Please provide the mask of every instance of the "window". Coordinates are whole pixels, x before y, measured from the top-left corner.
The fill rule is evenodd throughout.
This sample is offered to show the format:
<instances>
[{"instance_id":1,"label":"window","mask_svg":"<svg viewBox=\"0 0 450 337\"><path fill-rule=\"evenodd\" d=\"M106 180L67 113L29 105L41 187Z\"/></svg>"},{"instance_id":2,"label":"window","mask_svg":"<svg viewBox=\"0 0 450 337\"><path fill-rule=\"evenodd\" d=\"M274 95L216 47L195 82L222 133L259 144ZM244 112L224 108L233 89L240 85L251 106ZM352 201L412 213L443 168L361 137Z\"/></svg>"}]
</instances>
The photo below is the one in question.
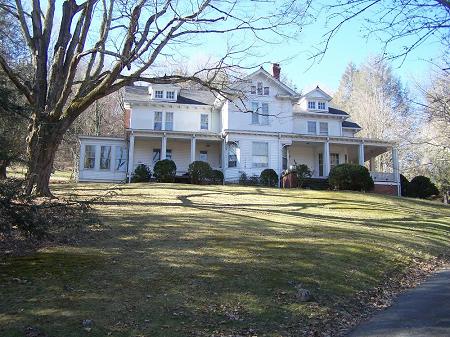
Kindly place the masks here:
<instances>
[{"instance_id":1,"label":"window","mask_svg":"<svg viewBox=\"0 0 450 337\"><path fill-rule=\"evenodd\" d=\"M252 155L253 167L257 168L268 167L268 143L266 142L253 142L252 147Z\"/></svg>"},{"instance_id":2,"label":"window","mask_svg":"<svg viewBox=\"0 0 450 337\"><path fill-rule=\"evenodd\" d=\"M282 169L285 170L288 168L288 145L287 147L286 145L282 147Z\"/></svg>"},{"instance_id":3,"label":"window","mask_svg":"<svg viewBox=\"0 0 450 337\"><path fill-rule=\"evenodd\" d=\"M157 90L156 89L154 98L158 99L162 99L163 97L163 91L161 90Z\"/></svg>"},{"instance_id":4,"label":"window","mask_svg":"<svg viewBox=\"0 0 450 337\"><path fill-rule=\"evenodd\" d=\"M107 170L109 170L111 165L110 166L111 160L111 146L101 146L100 161L100 169Z\"/></svg>"},{"instance_id":5,"label":"window","mask_svg":"<svg viewBox=\"0 0 450 337\"><path fill-rule=\"evenodd\" d=\"M308 109L316 109L316 102L314 101L308 101Z\"/></svg>"},{"instance_id":6,"label":"window","mask_svg":"<svg viewBox=\"0 0 450 337\"><path fill-rule=\"evenodd\" d=\"M235 143L229 143L228 146L228 166L229 168L233 167L237 167L237 144Z\"/></svg>"},{"instance_id":7,"label":"window","mask_svg":"<svg viewBox=\"0 0 450 337\"><path fill-rule=\"evenodd\" d=\"M126 171L126 163L127 155L126 148L121 146L117 146L116 148L115 157L116 164L115 166L115 170L118 171L122 172Z\"/></svg>"},{"instance_id":8,"label":"window","mask_svg":"<svg viewBox=\"0 0 450 337\"><path fill-rule=\"evenodd\" d=\"M162 117L163 113L161 112L155 112L154 115L154 130L162 130Z\"/></svg>"},{"instance_id":9,"label":"window","mask_svg":"<svg viewBox=\"0 0 450 337\"><path fill-rule=\"evenodd\" d=\"M346 153L344 156L344 163L348 163L348 156Z\"/></svg>"},{"instance_id":10,"label":"window","mask_svg":"<svg viewBox=\"0 0 450 337\"><path fill-rule=\"evenodd\" d=\"M85 147L85 151L84 168L87 169L93 169L95 166L95 153L96 149L95 145L86 145Z\"/></svg>"},{"instance_id":11,"label":"window","mask_svg":"<svg viewBox=\"0 0 450 337\"><path fill-rule=\"evenodd\" d=\"M207 153L207 151L200 151L200 153L199 160L202 161L207 162L208 158Z\"/></svg>"},{"instance_id":12,"label":"window","mask_svg":"<svg viewBox=\"0 0 450 337\"><path fill-rule=\"evenodd\" d=\"M263 83L261 82L257 82L257 94L259 95L263 95Z\"/></svg>"},{"instance_id":13,"label":"window","mask_svg":"<svg viewBox=\"0 0 450 337\"><path fill-rule=\"evenodd\" d=\"M320 122L320 134L323 135L328 135L328 122Z\"/></svg>"},{"instance_id":14,"label":"window","mask_svg":"<svg viewBox=\"0 0 450 337\"><path fill-rule=\"evenodd\" d=\"M323 154L321 153L319 153L319 159L318 157L319 163L319 176L323 176L324 168L323 158Z\"/></svg>"},{"instance_id":15,"label":"window","mask_svg":"<svg viewBox=\"0 0 450 337\"><path fill-rule=\"evenodd\" d=\"M161 150L159 149L153 149L153 154L152 161L153 165L158 161L160 160L161 156Z\"/></svg>"},{"instance_id":16,"label":"window","mask_svg":"<svg viewBox=\"0 0 450 337\"><path fill-rule=\"evenodd\" d=\"M251 86L251 94L256 94L256 86Z\"/></svg>"},{"instance_id":17,"label":"window","mask_svg":"<svg viewBox=\"0 0 450 337\"><path fill-rule=\"evenodd\" d=\"M325 110L325 102L318 102L318 109L321 110Z\"/></svg>"},{"instance_id":18,"label":"window","mask_svg":"<svg viewBox=\"0 0 450 337\"><path fill-rule=\"evenodd\" d=\"M153 166L157 161L161 160L161 149L153 149L153 159L152 157ZM170 149L166 149L166 159L172 159L172 150Z\"/></svg>"},{"instance_id":19,"label":"window","mask_svg":"<svg viewBox=\"0 0 450 337\"><path fill-rule=\"evenodd\" d=\"M339 154L337 153L330 153L330 169L334 168L335 166L339 165Z\"/></svg>"},{"instance_id":20,"label":"window","mask_svg":"<svg viewBox=\"0 0 450 337\"><path fill-rule=\"evenodd\" d=\"M315 136L316 132L316 122L314 121L308 121L307 124L308 130L308 134L314 134Z\"/></svg>"},{"instance_id":21,"label":"window","mask_svg":"<svg viewBox=\"0 0 450 337\"><path fill-rule=\"evenodd\" d=\"M173 91L166 91L166 99L171 99L171 100L175 99L175 92Z\"/></svg>"},{"instance_id":22,"label":"window","mask_svg":"<svg viewBox=\"0 0 450 337\"><path fill-rule=\"evenodd\" d=\"M262 115L261 124L266 125L270 124L269 123L269 107L268 103L262 103Z\"/></svg>"},{"instance_id":23,"label":"window","mask_svg":"<svg viewBox=\"0 0 450 337\"><path fill-rule=\"evenodd\" d=\"M172 112L166 112L165 117L165 130L173 131L173 119L174 113Z\"/></svg>"},{"instance_id":24,"label":"window","mask_svg":"<svg viewBox=\"0 0 450 337\"><path fill-rule=\"evenodd\" d=\"M252 102L252 124L259 124L259 114L258 109L259 111L259 106L257 102Z\"/></svg>"},{"instance_id":25,"label":"window","mask_svg":"<svg viewBox=\"0 0 450 337\"><path fill-rule=\"evenodd\" d=\"M264 87L264 95L267 96L269 95L269 87Z\"/></svg>"},{"instance_id":26,"label":"window","mask_svg":"<svg viewBox=\"0 0 450 337\"><path fill-rule=\"evenodd\" d=\"M208 130L209 128L208 123L209 125L208 121L209 117L208 114L201 114L201 130Z\"/></svg>"}]
</instances>

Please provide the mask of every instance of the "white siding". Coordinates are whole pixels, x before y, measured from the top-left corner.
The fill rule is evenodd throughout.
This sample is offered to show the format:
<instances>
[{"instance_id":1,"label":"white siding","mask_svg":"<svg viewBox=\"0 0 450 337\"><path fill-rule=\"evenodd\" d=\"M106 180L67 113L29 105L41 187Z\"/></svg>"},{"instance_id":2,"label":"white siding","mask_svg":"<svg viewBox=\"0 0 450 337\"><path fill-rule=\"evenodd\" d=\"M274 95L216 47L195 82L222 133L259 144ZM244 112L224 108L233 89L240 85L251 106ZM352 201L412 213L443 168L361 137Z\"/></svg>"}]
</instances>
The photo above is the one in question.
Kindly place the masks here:
<instances>
[{"instance_id":1,"label":"white siding","mask_svg":"<svg viewBox=\"0 0 450 337\"><path fill-rule=\"evenodd\" d=\"M124 139L106 139L91 137L93 138L84 138L80 139L80 157L79 166L78 181L124 181L126 178L126 157L125 162L124 171L118 171L115 166L116 162L116 158L118 155L116 152L118 146L124 147L126 150L126 143ZM100 146L111 146L111 158L110 169L106 170L100 168ZM84 166L86 145L91 145L95 147L95 165L93 169L85 169Z\"/></svg>"},{"instance_id":2,"label":"white siding","mask_svg":"<svg viewBox=\"0 0 450 337\"><path fill-rule=\"evenodd\" d=\"M315 116L308 117L306 116L296 116L294 120L294 128L293 133L304 134L308 134L308 130L307 126L309 121L316 121L316 127L317 135L320 135L320 129L319 122L328 122L328 136L342 136L341 131L342 121L330 118L318 118Z\"/></svg>"}]
</instances>

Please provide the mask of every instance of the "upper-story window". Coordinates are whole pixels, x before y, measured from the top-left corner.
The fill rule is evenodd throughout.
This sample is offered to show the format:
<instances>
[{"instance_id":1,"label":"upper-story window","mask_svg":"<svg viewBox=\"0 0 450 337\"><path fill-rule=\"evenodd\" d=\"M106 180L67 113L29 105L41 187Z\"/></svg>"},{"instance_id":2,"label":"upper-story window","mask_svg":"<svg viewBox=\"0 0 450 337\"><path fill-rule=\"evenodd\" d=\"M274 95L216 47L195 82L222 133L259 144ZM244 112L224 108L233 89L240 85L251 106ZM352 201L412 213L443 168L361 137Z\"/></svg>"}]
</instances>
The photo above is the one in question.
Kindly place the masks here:
<instances>
[{"instance_id":1,"label":"upper-story window","mask_svg":"<svg viewBox=\"0 0 450 337\"><path fill-rule=\"evenodd\" d=\"M165 117L165 130L172 131L173 129L173 119L174 113L172 112L166 112Z\"/></svg>"},{"instance_id":2,"label":"upper-story window","mask_svg":"<svg viewBox=\"0 0 450 337\"><path fill-rule=\"evenodd\" d=\"M257 82L257 94L259 95L263 95L263 83L261 82Z\"/></svg>"},{"instance_id":3,"label":"upper-story window","mask_svg":"<svg viewBox=\"0 0 450 337\"><path fill-rule=\"evenodd\" d=\"M316 132L316 122L314 121L308 121L307 124L308 130L308 134L314 134L315 136Z\"/></svg>"},{"instance_id":4,"label":"upper-story window","mask_svg":"<svg viewBox=\"0 0 450 337\"><path fill-rule=\"evenodd\" d=\"M155 90L154 94L155 92L154 98L158 99L162 99L163 98L163 94L164 94L163 90Z\"/></svg>"},{"instance_id":5,"label":"upper-story window","mask_svg":"<svg viewBox=\"0 0 450 337\"><path fill-rule=\"evenodd\" d=\"M166 91L166 99L175 99L175 92L173 91Z\"/></svg>"},{"instance_id":6,"label":"upper-story window","mask_svg":"<svg viewBox=\"0 0 450 337\"><path fill-rule=\"evenodd\" d=\"M261 124L266 125L270 124L269 123L269 107L268 103L262 103L261 108L262 113L261 118Z\"/></svg>"},{"instance_id":7,"label":"upper-story window","mask_svg":"<svg viewBox=\"0 0 450 337\"><path fill-rule=\"evenodd\" d=\"M269 87L264 87L263 92L264 95L267 96L269 95Z\"/></svg>"},{"instance_id":8,"label":"upper-story window","mask_svg":"<svg viewBox=\"0 0 450 337\"><path fill-rule=\"evenodd\" d=\"M256 102L252 102L252 124L259 124L259 104Z\"/></svg>"},{"instance_id":9,"label":"upper-story window","mask_svg":"<svg viewBox=\"0 0 450 337\"><path fill-rule=\"evenodd\" d=\"M251 94L256 94L256 86L251 86Z\"/></svg>"},{"instance_id":10,"label":"upper-story window","mask_svg":"<svg viewBox=\"0 0 450 337\"><path fill-rule=\"evenodd\" d=\"M208 130L209 128L209 118L208 114L201 114L201 130Z\"/></svg>"},{"instance_id":11,"label":"upper-story window","mask_svg":"<svg viewBox=\"0 0 450 337\"><path fill-rule=\"evenodd\" d=\"M316 102L314 101L308 101L308 109L316 109Z\"/></svg>"},{"instance_id":12,"label":"upper-story window","mask_svg":"<svg viewBox=\"0 0 450 337\"><path fill-rule=\"evenodd\" d=\"M162 117L163 113L161 112L154 112L154 130L162 130Z\"/></svg>"},{"instance_id":13,"label":"upper-story window","mask_svg":"<svg viewBox=\"0 0 450 337\"><path fill-rule=\"evenodd\" d=\"M325 110L325 102L318 102L318 109L321 110Z\"/></svg>"},{"instance_id":14,"label":"upper-story window","mask_svg":"<svg viewBox=\"0 0 450 337\"><path fill-rule=\"evenodd\" d=\"M320 134L323 135L328 135L328 122L320 122Z\"/></svg>"}]
</instances>

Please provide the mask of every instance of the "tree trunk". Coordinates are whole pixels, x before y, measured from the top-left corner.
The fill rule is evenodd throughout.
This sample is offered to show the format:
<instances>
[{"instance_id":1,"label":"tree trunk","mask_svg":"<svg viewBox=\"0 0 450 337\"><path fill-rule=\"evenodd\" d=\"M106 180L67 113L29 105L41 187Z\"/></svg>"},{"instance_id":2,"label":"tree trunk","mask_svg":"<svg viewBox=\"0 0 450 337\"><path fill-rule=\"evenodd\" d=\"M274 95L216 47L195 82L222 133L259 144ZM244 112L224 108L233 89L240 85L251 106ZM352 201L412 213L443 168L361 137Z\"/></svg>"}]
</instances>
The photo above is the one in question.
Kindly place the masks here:
<instances>
[{"instance_id":1,"label":"tree trunk","mask_svg":"<svg viewBox=\"0 0 450 337\"><path fill-rule=\"evenodd\" d=\"M28 138L28 146L27 150L29 159L26 178L25 193L29 195L33 194L37 196L53 197L49 185L50 178L52 171L56 152L60 144L66 129L63 122L59 121L52 123L39 122L33 121L31 126Z\"/></svg>"},{"instance_id":2,"label":"tree trunk","mask_svg":"<svg viewBox=\"0 0 450 337\"><path fill-rule=\"evenodd\" d=\"M7 160L0 160L0 180L5 180L7 177L7 170L6 172L7 167L9 164Z\"/></svg>"}]
</instances>

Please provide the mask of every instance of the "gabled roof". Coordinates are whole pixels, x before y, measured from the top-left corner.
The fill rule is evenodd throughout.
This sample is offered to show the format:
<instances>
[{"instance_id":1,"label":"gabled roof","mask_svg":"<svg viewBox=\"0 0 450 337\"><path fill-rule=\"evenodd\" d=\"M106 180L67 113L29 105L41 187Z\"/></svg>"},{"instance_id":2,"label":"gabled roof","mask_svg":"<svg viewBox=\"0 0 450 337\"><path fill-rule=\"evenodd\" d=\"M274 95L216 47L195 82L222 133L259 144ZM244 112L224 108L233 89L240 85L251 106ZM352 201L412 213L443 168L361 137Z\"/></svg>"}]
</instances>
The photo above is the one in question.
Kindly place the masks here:
<instances>
[{"instance_id":1,"label":"gabled roof","mask_svg":"<svg viewBox=\"0 0 450 337\"><path fill-rule=\"evenodd\" d=\"M348 121L343 121L342 123L342 127L346 128L350 128L361 129L361 127L356 123Z\"/></svg>"},{"instance_id":2,"label":"gabled roof","mask_svg":"<svg viewBox=\"0 0 450 337\"><path fill-rule=\"evenodd\" d=\"M259 68L259 69L252 73L244 77L244 80L258 75L262 74L271 80L286 91L291 95L293 96L297 96L298 94L297 92L276 78L267 71L262 67Z\"/></svg>"},{"instance_id":3,"label":"gabled roof","mask_svg":"<svg viewBox=\"0 0 450 337\"><path fill-rule=\"evenodd\" d=\"M319 92L322 96L324 96L326 100L330 101L332 98L331 96L326 93L326 92L319 88L319 86L315 86L317 87L303 95L302 97L311 96L311 94L315 92Z\"/></svg>"}]
</instances>

